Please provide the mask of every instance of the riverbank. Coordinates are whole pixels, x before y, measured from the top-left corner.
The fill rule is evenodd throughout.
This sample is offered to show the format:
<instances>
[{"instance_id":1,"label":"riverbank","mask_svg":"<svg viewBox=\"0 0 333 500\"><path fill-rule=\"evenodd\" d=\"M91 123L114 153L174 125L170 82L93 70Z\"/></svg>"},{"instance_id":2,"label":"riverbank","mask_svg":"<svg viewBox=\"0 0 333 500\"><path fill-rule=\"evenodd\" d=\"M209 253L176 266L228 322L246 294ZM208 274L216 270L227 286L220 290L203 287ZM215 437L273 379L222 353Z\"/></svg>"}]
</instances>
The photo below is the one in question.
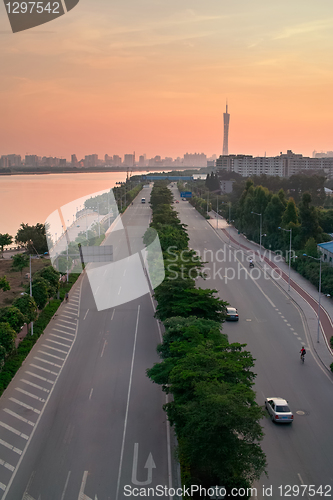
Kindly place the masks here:
<instances>
[{"instance_id":1,"label":"riverbank","mask_svg":"<svg viewBox=\"0 0 333 500\"><path fill-rule=\"evenodd\" d=\"M35 170L29 170L29 167L23 170L16 171L12 170L0 171L0 176L34 175L66 174L98 173L109 173L130 172L131 177L132 176L140 172L162 172L177 171L181 172L194 170L197 171L201 169L200 167L188 167L184 166L180 167L173 166L169 167L163 167L159 168L155 167L150 168L148 167L109 167L79 168L81 169L73 168L66 168L60 169L57 167L46 167L44 170L42 167Z\"/></svg>"}]
</instances>

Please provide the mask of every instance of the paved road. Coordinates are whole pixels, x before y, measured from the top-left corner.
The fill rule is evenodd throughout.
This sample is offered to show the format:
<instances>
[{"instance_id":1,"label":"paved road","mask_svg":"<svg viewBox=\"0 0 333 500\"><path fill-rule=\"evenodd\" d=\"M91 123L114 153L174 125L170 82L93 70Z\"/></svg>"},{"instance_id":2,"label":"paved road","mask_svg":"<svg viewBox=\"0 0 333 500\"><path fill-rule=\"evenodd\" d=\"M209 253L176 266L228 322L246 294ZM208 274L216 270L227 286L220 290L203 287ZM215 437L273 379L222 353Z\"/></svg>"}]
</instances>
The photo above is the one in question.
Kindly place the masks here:
<instances>
[{"instance_id":1,"label":"paved road","mask_svg":"<svg viewBox=\"0 0 333 500\"><path fill-rule=\"evenodd\" d=\"M221 236L193 208L189 203L182 201L174 206L179 212L182 222L187 224L191 247L199 251L212 275L205 282L198 280L200 286L217 289L221 298L239 309L240 319L238 323L225 323L224 328L231 342L240 342L246 344L256 360L254 370L257 375L255 387L258 403L263 406L265 397L279 396L287 399L294 413L295 419L292 425L281 426L274 424L267 418L263 419L263 424L265 435L262 445L268 460L268 478L262 477L258 485L257 499L267 498L263 494L262 487L273 486L273 493L271 497L275 499L287 497L286 485L328 485L326 492L333 496L333 435L332 431L333 413L333 379L323 367L311 350L307 331L302 315L296 305L282 289L256 269L252 276L262 275L257 279L252 279L246 262L240 251L234 259L234 249L228 246L228 236L221 231ZM301 365L298 353L302 345L306 346L308 352L305 364ZM178 192L174 189L175 198L180 199ZM313 498L321 498L325 495L316 494ZM311 498L306 492L302 498ZM301 493L298 497L291 494L292 498L301 498ZM227 259L223 261L223 249Z\"/></svg>"},{"instance_id":2,"label":"paved road","mask_svg":"<svg viewBox=\"0 0 333 500\"><path fill-rule=\"evenodd\" d=\"M156 346L161 339L158 324L154 317L153 303L149 294L130 302L98 312L86 273L71 293L69 303L62 305L58 315L34 348L0 401L0 487L4 492L2 498L9 500L119 500L124 498L124 486L171 486L172 477L168 429L162 406L166 399L159 386L152 384L145 375L146 369L158 361ZM127 254L134 252L141 243L139 231L148 226L151 213L149 206L137 202L122 216L129 233L133 229L136 233ZM126 247L123 243L114 256L126 257ZM150 191L146 189L145 195L148 200ZM109 283L112 288L120 284Z\"/></svg>"}]
</instances>

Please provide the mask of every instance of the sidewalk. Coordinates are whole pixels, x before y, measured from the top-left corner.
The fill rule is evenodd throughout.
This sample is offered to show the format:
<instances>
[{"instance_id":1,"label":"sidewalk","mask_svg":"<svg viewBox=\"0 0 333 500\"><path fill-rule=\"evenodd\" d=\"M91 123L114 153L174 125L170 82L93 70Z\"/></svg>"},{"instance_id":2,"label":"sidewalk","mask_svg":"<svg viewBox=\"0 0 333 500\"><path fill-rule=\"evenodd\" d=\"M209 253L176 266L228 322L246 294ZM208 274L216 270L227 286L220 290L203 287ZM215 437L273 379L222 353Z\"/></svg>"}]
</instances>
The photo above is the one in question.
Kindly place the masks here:
<instances>
[{"instance_id":1,"label":"sidewalk","mask_svg":"<svg viewBox=\"0 0 333 500\"><path fill-rule=\"evenodd\" d=\"M229 226L225 220L219 216L218 222L216 218L216 213L211 212L211 219L207 221L224 240L229 244L229 236L231 247L244 250L255 254L254 260L257 266L262 267L266 264L277 271L282 278L274 280L277 284L291 300L298 305L302 313L310 342L309 346L317 355L324 367L333 375L330 369L330 365L333 361L333 351L330 347L330 339L333 334L333 301L325 295L321 293L320 323L319 342L317 342L318 334L318 290L307 280L291 268L290 275L290 291L288 291L288 283L289 265L284 261L274 262L275 253L262 247L261 260L260 258L259 245L249 240L242 234L238 234L238 231L233 226Z\"/></svg>"}]
</instances>

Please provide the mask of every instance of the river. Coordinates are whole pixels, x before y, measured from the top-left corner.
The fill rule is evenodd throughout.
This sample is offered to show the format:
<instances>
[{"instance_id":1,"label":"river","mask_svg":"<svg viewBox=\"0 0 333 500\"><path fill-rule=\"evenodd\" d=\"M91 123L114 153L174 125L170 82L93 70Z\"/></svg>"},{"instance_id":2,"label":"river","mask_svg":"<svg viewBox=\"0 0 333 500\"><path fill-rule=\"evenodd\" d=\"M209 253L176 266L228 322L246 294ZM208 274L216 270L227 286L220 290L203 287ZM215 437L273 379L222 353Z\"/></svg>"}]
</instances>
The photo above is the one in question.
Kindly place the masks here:
<instances>
[{"instance_id":1,"label":"river","mask_svg":"<svg viewBox=\"0 0 333 500\"><path fill-rule=\"evenodd\" d=\"M21 223L32 225L45 222L48 216L63 205L81 197L106 189L110 189L115 186L117 182L126 181L126 172L103 172L101 173L92 173L33 175L0 176L0 233L10 233L14 238Z\"/></svg>"}]
</instances>

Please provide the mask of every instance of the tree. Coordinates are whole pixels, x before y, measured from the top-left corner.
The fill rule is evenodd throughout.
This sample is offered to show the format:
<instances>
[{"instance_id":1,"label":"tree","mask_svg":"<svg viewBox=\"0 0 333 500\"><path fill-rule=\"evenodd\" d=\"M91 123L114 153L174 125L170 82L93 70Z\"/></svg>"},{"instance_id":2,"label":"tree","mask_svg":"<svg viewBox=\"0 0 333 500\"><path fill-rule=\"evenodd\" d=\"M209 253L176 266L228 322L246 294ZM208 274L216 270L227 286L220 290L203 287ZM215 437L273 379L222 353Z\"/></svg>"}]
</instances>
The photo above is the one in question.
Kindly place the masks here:
<instances>
[{"instance_id":1,"label":"tree","mask_svg":"<svg viewBox=\"0 0 333 500\"><path fill-rule=\"evenodd\" d=\"M299 205L299 214L301 222L301 236L304 242L305 241L312 237L316 240L322 231L321 227L319 226L318 213L316 208L311 205L312 198L310 193L303 193L302 200Z\"/></svg>"},{"instance_id":2,"label":"tree","mask_svg":"<svg viewBox=\"0 0 333 500\"><path fill-rule=\"evenodd\" d=\"M200 317L217 321L223 321L225 317L225 310L227 303L214 296L217 291L208 289L195 288L194 280L188 279L177 278L175 279L165 279L161 285L155 289L155 297L158 303L156 311L156 316L163 321L168 318L175 316L181 316L185 317L192 316Z\"/></svg>"},{"instance_id":3,"label":"tree","mask_svg":"<svg viewBox=\"0 0 333 500\"><path fill-rule=\"evenodd\" d=\"M285 210L285 207L279 195L274 194L271 199L271 200L268 204L264 213L265 225L268 231L274 233L276 232L278 227L281 225L281 221L282 215Z\"/></svg>"},{"instance_id":4,"label":"tree","mask_svg":"<svg viewBox=\"0 0 333 500\"><path fill-rule=\"evenodd\" d=\"M255 394L252 387L255 376L251 369L254 363L251 354L243 349L244 345L230 344L224 339L222 344L218 345L210 341L192 347L186 340L180 341L178 348L183 353L178 359L168 358L147 371L149 377L157 383L164 385L163 390L173 395L173 401L164 406L170 423L175 426L179 443L179 451L190 471L189 483L197 481L201 485L221 484L228 488L244 486L249 487L255 479L259 479L266 466L265 456L258 443L263 435L259 421L264 413L255 401Z\"/></svg>"},{"instance_id":5,"label":"tree","mask_svg":"<svg viewBox=\"0 0 333 500\"><path fill-rule=\"evenodd\" d=\"M10 290L10 286L9 282L6 277L7 276L4 276L0 278L0 289L4 291L8 291Z\"/></svg>"},{"instance_id":6,"label":"tree","mask_svg":"<svg viewBox=\"0 0 333 500\"><path fill-rule=\"evenodd\" d=\"M25 318L21 311L16 307L12 306L8 306L10 307L5 307L0 309L0 322L3 323L9 323L9 324L13 330L18 333L21 329L25 323Z\"/></svg>"},{"instance_id":7,"label":"tree","mask_svg":"<svg viewBox=\"0 0 333 500\"><path fill-rule=\"evenodd\" d=\"M18 271L20 271L22 278L22 272L25 267L28 267L29 263L29 257L25 254L22 253L12 256L12 268Z\"/></svg>"},{"instance_id":8,"label":"tree","mask_svg":"<svg viewBox=\"0 0 333 500\"><path fill-rule=\"evenodd\" d=\"M283 214L282 220L282 224L284 227L288 227L290 223L297 224L298 224L298 214L296 206L294 199L290 197L287 204L286 208Z\"/></svg>"},{"instance_id":9,"label":"tree","mask_svg":"<svg viewBox=\"0 0 333 500\"><path fill-rule=\"evenodd\" d=\"M307 241L304 249L306 254L313 257L317 258L318 257L318 253L317 244L314 238L312 237L307 240Z\"/></svg>"},{"instance_id":10,"label":"tree","mask_svg":"<svg viewBox=\"0 0 333 500\"><path fill-rule=\"evenodd\" d=\"M3 234L0 233L0 239L1 255L3 259L3 255L4 247L9 245L12 243L13 239L14 238L7 233Z\"/></svg>"},{"instance_id":11,"label":"tree","mask_svg":"<svg viewBox=\"0 0 333 500\"><path fill-rule=\"evenodd\" d=\"M15 238L16 242L26 247L29 253L36 253L41 254L47 252L48 250L46 235L46 225L38 223L34 226L30 226L27 224L22 223L19 229Z\"/></svg>"},{"instance_id":12,"label":"tree","mask_svg":"<svg viewBox=\"0 0 333 500\"><path fill-rule=\"evenodd\" d=\"M25 323L29 323L33 321L37 318L37 306L35 301L34 298L27 294L24 295L16 299L15 300L12 305L17 308L21 311L25 318Z\"/></svg>"},{"instance_id":13,"label":"tree","mask_svg":"<svg viewBox=\"0 0 333 500\"><path fill-rule=\"evenodd\" d=\"M34 279L32 283L32 295L37 305L38 309L43 309L45 306L49 297L48 292L49 287L48 283L44 278L40 277L38 279Z\"/></svg>"},{"instance_id":14,"label":"tree","mask_svg":"<svg viewBox=\"0 0 333 500\"><path fill-rule=\"evenodd\" d=\"M15 348L15 344L16 334L14 330L9 323L5 322L0 322L0 347L2 346L4 349L6 354L10 354L13 350ZM3 352L0 352L0 357L3 361Z\"/></svg>"},{"instance_id":15,"label":"tree","mask_svg":"<svg viewBox=\"0 0 333 500\"><path fill-rule=\"evenodd\" d=\"M53 266L49 265L40 270L35 273L34 277L34 281L38 280L40 278L44 279L47 283L48 296L50 297L54 296L57 292L59 288L60 284L59 285L60 272L56 270Z\"/></svg>"}]
</instances>

